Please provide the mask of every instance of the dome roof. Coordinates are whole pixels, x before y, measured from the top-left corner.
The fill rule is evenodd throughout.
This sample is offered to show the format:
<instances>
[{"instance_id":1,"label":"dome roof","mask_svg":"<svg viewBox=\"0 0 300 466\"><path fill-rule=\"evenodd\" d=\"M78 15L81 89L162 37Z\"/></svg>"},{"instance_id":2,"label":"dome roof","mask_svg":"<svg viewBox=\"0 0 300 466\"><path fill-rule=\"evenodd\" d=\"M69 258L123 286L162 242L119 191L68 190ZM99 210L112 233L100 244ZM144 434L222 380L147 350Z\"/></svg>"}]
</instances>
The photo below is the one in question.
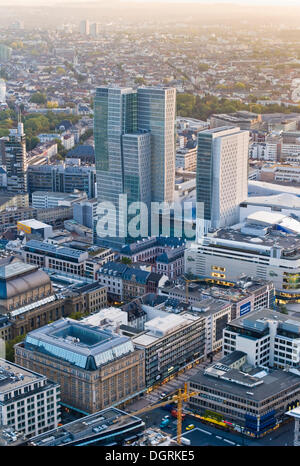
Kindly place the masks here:
<instances>
[{"instance_id":1,"label":"dome roof","mask_svg":"<svg viewBox=\"0 0 300 466\"><path fill-rule=\"evenodd\" d=\"M51 283L49 276L41 270L36 270L32 272L22 276L13 278L10 280L8 280L0 286L0 299L10 299L21 294L25 293L34 289Z\"/></svg>"}]
</instances>

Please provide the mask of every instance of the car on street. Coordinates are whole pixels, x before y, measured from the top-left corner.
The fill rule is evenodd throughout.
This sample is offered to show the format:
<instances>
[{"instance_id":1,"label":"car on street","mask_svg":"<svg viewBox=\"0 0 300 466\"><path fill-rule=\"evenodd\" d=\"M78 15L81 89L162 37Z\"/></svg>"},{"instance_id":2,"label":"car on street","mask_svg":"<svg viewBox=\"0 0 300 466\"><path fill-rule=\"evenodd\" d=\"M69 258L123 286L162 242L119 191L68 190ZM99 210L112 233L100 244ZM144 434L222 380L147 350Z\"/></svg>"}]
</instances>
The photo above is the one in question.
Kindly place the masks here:
<instances>
[{"instance_id":1,"label":"car on street","mask_svg":"<svg viewBox=\"0 0 300 466\"><path fill-rule=\"evenodd\" d=\"M195 428L195 425L193 424L191 424L187 426L186 429L188 431L189 431Z\"/></svg>"}]
</instances>

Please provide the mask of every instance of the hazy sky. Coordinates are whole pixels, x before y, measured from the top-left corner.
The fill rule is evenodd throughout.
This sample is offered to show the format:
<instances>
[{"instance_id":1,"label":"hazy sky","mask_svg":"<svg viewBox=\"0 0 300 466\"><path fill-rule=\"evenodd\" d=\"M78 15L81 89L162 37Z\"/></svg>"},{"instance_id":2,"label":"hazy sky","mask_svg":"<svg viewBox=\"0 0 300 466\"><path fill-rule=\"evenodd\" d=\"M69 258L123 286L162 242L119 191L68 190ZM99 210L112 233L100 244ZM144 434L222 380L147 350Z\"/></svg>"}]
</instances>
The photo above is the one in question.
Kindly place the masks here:
<instances>
[{"instance_id":1,"label":"hazy sky","mask_svg":"<svg viewBox=\"0 0 300 466\"><path fill-rule=\"evenodd\" d=\"M144 2L151 2L153 1L161 3L191 3L217 4L236 3L242 5L290 5L299 6L299 0L130 0L131 2L135 2L139 3ZM3 5L42 5L46 4L51 5L51 4L82 3L82 4L91 2L95 3L99 3L100 7L102 0L49 0L0 0L0 6ZM125 1L127 0L120 0Z\"/></svg>"}]
</instances>

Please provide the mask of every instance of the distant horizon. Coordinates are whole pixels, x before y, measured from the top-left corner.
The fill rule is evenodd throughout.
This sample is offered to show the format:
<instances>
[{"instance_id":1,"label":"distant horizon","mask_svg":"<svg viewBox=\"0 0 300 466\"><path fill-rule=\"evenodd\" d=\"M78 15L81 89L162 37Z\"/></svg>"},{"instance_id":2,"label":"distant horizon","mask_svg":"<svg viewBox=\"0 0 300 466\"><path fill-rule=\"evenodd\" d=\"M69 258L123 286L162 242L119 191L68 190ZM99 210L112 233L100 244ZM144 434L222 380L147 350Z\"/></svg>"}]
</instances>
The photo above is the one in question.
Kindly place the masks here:
<instances>
[{"instance_id":1,"label":"distant horizon","mask_svg":"<svg viewBox=\"0 0 300 466\"><path fill-rule=\"evenodd\" d=\"M156 3L161 4L172 3L185 4L189 3L208 4L214 5L221 4L235 4L243 6L300 6L299 0L110 0L110 3L118 2L125 3ZM10 7L15 6L36 6L43 5L50 6L54 4L74 4L78 5L83 4L99 4L99 6L103 3L108 3L108 0L32 0L0 0L0 6L6 6Z\"/></svg>"}]
</instances>

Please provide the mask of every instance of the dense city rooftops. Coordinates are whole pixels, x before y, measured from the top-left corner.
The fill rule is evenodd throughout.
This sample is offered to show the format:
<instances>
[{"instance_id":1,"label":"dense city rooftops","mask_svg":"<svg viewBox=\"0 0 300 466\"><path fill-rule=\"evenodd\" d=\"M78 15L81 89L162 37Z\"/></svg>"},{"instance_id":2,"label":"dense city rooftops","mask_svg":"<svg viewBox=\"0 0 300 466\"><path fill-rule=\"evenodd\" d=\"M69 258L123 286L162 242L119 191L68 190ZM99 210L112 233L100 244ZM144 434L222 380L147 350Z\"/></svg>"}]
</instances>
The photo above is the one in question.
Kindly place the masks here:
<instances>
[{"instance_id":1,"label":"dense city rooftops","mask_svg":"<svg viewBox=\"0 0 300 466\"><path fill-rule=\"evenodd\" d=\"M35 270L37 270L37 266L28 264L21 261L15 261L4 265L0 265L0 279L6 280L20 275L26 274Z\"/></svg>"}]
</instances>

